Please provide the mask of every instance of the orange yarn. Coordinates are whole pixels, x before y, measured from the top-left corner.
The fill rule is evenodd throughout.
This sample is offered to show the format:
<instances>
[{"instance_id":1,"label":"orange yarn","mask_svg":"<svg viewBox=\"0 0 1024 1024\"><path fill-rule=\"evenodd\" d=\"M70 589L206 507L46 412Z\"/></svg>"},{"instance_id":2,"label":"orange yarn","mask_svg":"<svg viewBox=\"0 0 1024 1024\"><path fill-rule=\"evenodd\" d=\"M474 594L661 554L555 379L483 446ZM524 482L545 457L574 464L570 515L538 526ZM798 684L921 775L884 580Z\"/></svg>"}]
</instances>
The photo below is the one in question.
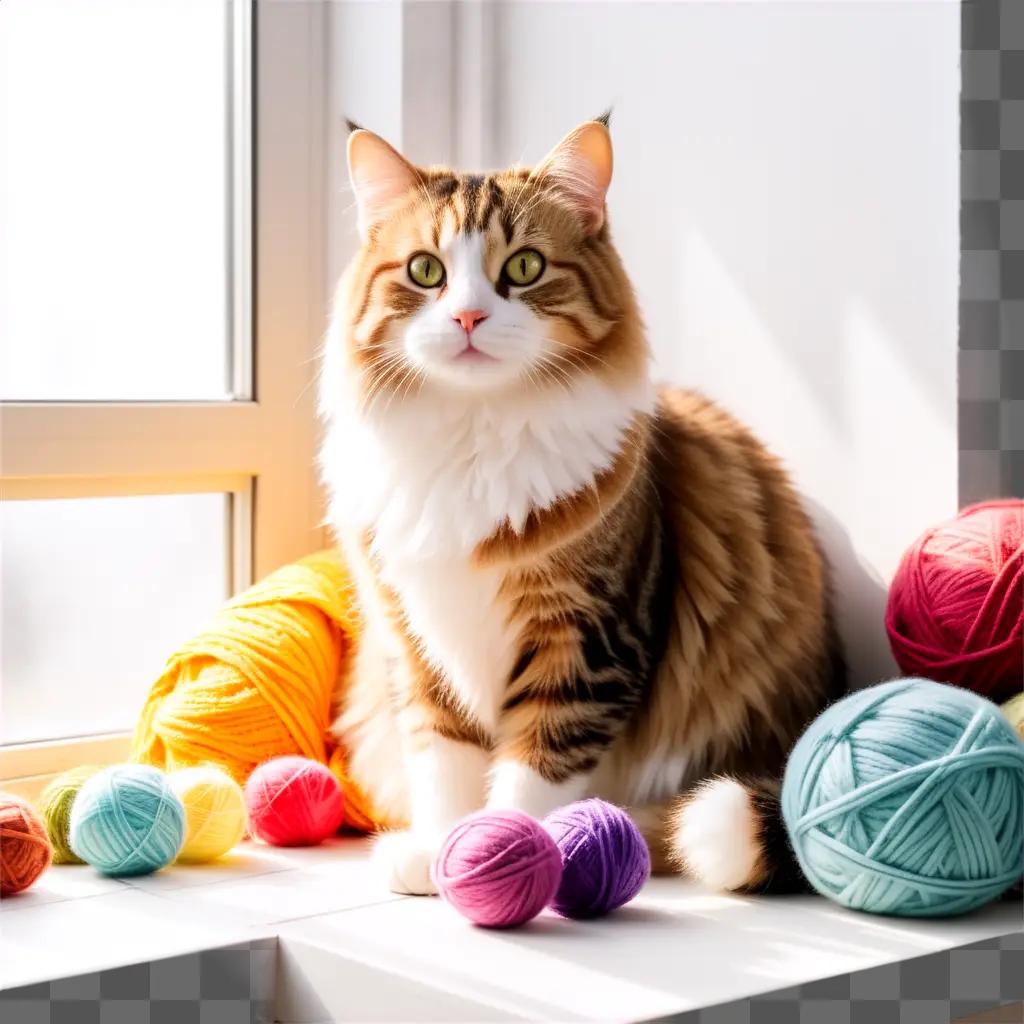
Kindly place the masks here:
<instances>
[{"instance_id":1,"label":"orange yarn","mask_svg":"<svg viewBox=\"0 0 1024 1024\"><path fill-rule=\"evenodd\" d=\"M344 752L341 747L336 747L328 760L328 767L340 782L344 797L344 828L359 832L372 832L381 827L393 827L395 823L380 815L376 814L367 796L349 774Z\"/></svg>"},{"instance_id":2,"label":"orange yarn","mask_svg":"<svg viewBox=\"0 0 1024 1024\"><path fill-rule=\"evenodd\" d=\"M242 785L257 765L273 756L297 754L328 764L341 781L345 797L345 826L367 832L379 823L360 788L348 777L343 752L333 747L326 732L331 720L331 698L342 660L358 627L350 579L337 551L327 550L283 567L228 602L205 630L174 654L148 696L134 735L132 759L168 770L204 763L218 764Z\"/></svg>"},{"instance_id":3,"label":"orange yarn","mask_svg":"<svg viewBox=\"0 0 1024 1024\"><path fill-rule=\"evenodd\" d=\"M6 794L0 794L0 896L11 896L29 887L51 863L53 853L44 823L28 803L16 797Z\"/></svg>"}]
</instances>

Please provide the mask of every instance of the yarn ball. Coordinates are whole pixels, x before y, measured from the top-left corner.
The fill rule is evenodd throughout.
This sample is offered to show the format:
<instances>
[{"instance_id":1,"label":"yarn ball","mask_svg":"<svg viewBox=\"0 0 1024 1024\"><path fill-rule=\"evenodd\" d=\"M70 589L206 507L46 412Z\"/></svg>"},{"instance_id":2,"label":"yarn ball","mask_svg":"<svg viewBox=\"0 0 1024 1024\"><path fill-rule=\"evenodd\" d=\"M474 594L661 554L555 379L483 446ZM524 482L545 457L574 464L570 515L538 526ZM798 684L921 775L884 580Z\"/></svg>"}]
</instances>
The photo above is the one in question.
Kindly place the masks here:
<instances>
[{"instance_id":1,"label":"yarn ball","mask_svg":"<svg viewBox=\"0 0 1024 1024\"><path fill-rule=\"evenodd\" d=\"M1024 745L995 705L967 690L920 679L901 679L859 691L826 709L795 745L783 776L782 811L790 839L805 875L817 891L853 909L904 916L941 916L968 912L999 896L1020 877L1024 864Z\"/></svg>"},{"instance_id":2,"label":"yarn ball","mask_svg":"<svg viewBox=\"0 0 1024 1024\"><path fill-rule=\"evenodd\" d=\"M905 554L890 587L885 623L893 653L902 672L963 686L999 702L1020 691L1024 670L1024 500L1001 500L969 506L956 517L925 532Z\"/></svg>"},{"instance_id":3,"label":"yarn ball","mask_svg":"<svg viewBox=\"0 0 1024 1024\"><path fill-rule=\"evenodd\" d=\"M246 829L246 805L241 788L226 772L215 766L207 765L181 769L168 775L168 782L184 807L186 821L184 842L177 856L179 862L201 863L216 859L231 850L244 836Z\"/></svg>"},{"instance_id":4,"label":"yarn ball","mask_svg":"<svg viewBox=\"0 0 1024 1024\"><path fill-rule=\"evenodd\" d=\"M571 804L550 814L542 823L559 848L562 864L561 882L550 905L561 916L580 919L597 917L612 912L634 898L650 876L651 864L648 847L636 825L623 809L599 799L593 798Z\"/></svg>"},{"instance_id":5,"label":"yarn ball","mask_svg":"<svg viewBox=\"0 0 1024 1024\"><path fill-rule=\"evenodd\" d=\"M1024 740L1024 692L1011 699L1001 706L1002 711L1016 731L1020 737Z\"/></svg>"},{"instance_id":6,"label":"yarn ball","mask_svg":"<svg viewBox=\"0 0 1024 1024\"><path fill-rule=\"evenodd\" d=\"M83 784L100 770L99 766L82 766L67 770L49 783L40 796L39 806L53 850L53 864L83 863L71 848L69 835L71 808Z\"/></svg>"},{"instance_id":7,"label":"yarn ball","mask_svg":"<svg viewBox=\"0 0 1024 1024\"><path fill-rule=\"evenodd\" d=\"M45 825L34 809L25 801L10 795L0 793L0 896L6 897L19 893L32 885L51 863L52 851Z\"/></svg>"},{"instance_id":8,"label":"yarn ball","mask_svg":"<svg viewBox=\"0 0 1024 1024\"><path fill-rule=\"evenodd\" d=\"M338 831L343 819L343 794L338 780L323 764L298 756L276 757L257 767L246 783L245 796L251 831L266 842L277 846L296 846L315 845Z\"/></svg>"},{"instance_id":9,"label":"yarn ball","mask_svg":"<svg viewBox=\"0 0 1024 1024\"><path fill-rule=\"evenodd\" d=\"M164 774L151 766L126 764L105 768L87 780L82 786L72 806L70 824L70 844L75 855L107 875L120 876L142 875L155 871L174 860L182 844L185 833L185 811Z\"/></svg>"},{"instance_id":10,"label":"yarn ball","mask_svg":"<svg viewBox=\"0 0 1024 1024\"><path fill-rule=\"evenodd\" d=\"M505 928L523 924L536 916L553 898L560 882L562 869L561 856L555 842L539 822L518 811L480 811L462 820L448 836L433 865L433 878L441 897L475 924L488 927Z\"/></svg>"}]
</instances>

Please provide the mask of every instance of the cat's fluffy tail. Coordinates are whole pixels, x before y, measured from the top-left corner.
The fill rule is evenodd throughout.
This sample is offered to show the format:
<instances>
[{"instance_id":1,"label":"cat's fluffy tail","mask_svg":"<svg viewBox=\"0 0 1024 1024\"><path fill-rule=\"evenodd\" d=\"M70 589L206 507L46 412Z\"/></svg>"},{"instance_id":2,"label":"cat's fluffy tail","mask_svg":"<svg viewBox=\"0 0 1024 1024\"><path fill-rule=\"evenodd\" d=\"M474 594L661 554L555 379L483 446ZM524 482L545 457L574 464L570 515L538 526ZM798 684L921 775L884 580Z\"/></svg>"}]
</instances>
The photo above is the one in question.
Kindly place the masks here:
<instances>
[{"instance_id":1,"label":"cat's fluffy tail","mask_svg":"<svg viewBox=\"0 0 1024 1024\"><path fill-rule=\"evenodd\" d=\"M668 864L713 888L747 893L808 891L808 887L788 840L781 813L779 780L770 778L717 776L701 781L666 807L662 827L662 848Z\"/></svg>"}]
</instances>

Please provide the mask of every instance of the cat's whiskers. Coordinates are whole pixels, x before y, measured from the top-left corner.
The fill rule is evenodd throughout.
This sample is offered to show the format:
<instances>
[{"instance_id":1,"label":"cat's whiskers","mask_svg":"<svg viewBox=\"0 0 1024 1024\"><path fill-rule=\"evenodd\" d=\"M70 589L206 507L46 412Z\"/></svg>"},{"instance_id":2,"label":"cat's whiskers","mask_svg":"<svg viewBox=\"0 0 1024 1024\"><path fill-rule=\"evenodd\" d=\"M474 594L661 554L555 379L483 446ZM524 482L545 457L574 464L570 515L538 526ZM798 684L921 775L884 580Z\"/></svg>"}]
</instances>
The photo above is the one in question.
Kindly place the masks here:
<instances>
[{"instance_id":1,"label":"cat's whiskers","mask_svg":"<svg viewBox=\"0 0 1024 1024\"><path fill-rule=\"evenodd\" d=\"M573 382L569 374L556 364L542 357L534 365L545 374L548 379L553 381L557 384L568 394L572 393Z\"/></svg>"},{"instance_id":2,"label":"cat's whiskers","mask_svg":"<svg viewBox=\"0 0 1024 1024\"><path fill-rule=\"evenodd\" d=\"M371 365L363 374L373 374L370 384L366 390L358 408L360 415L370 416L374 406L389 380L393 379L395 368L405 360L404 352L395 352L385 359Z\"/></svg>"},{"instance_id":3,"label":"cat's whiskers","mask_svg":"<svg viewBox=\"0 0 1024 1024\"><path fill-rule=\"evenodd\" d=\"M542 391L546 383L553 383L556 387L565 388L565 385L552 375L549 369L538 363L524 367L527 380L536 387L538 391Z\"/></svg>"},{"instance_id":4,"label":"cat's whiskers","mask_svg":"<svg viewBox=\"0 0 1024 1024\"><path fill-rule=\"evenodd\" d=\"M381 413L381 417L386 417L395 399L401 391L403 400L405 398L409 388L416 380L422 371L410 364L405 370L394 386Z\"/></svg>"}]
</instances>

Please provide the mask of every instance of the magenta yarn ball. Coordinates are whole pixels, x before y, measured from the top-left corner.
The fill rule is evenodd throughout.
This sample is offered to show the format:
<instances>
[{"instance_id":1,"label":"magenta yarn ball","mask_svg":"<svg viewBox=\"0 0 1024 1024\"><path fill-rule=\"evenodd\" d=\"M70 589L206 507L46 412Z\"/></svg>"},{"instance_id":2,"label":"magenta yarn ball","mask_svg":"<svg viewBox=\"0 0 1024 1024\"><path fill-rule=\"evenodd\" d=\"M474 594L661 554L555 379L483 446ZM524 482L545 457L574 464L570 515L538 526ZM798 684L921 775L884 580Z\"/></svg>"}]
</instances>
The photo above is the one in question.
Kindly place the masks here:
<instances>
[{"instance_id":1,"label":"magenta yarn ball","mask_svg":"<svg viewBox=\"0 0 1024 1024\"><path fill-rule=\"evenodd\" d=\"M648 847L637 826L623 809L599 799L593 798L571 804L550 814L543 823L558 847L562 860L562 880L550 905L561 916L579 919L597 917L610 913L634 898L650 876L651 865Z\"/></svg>"},{"instance_id":2,"label":"magenta yarn ball","mask_svg":"<svg viewBox=\"0 0 1024 1024\"><path fill-rule=\"evenodd\" d=\"M433 865L433 877L441 896L468 919L480 926L503 928L521 925L535 917L550 902L558 887L562 870L561 857L553 839L536 820L518 811L481 811L462 820L450 833Z\"/></svg>"},{"instance_id":3,"label":"magenta yarn ball","mask_svg":"<svg viewBox=\"0 0 1024 1024\"><path fill-rule=\"evenodd\" d=\"M335 776L321 763L299 756L283 756L268 760L257 767L249 777L244 790L251 833L269 844L280 846L302 846L315 845L338 831L343 819L343 799L341 787Z\"/></svg>"}]
</instances>

